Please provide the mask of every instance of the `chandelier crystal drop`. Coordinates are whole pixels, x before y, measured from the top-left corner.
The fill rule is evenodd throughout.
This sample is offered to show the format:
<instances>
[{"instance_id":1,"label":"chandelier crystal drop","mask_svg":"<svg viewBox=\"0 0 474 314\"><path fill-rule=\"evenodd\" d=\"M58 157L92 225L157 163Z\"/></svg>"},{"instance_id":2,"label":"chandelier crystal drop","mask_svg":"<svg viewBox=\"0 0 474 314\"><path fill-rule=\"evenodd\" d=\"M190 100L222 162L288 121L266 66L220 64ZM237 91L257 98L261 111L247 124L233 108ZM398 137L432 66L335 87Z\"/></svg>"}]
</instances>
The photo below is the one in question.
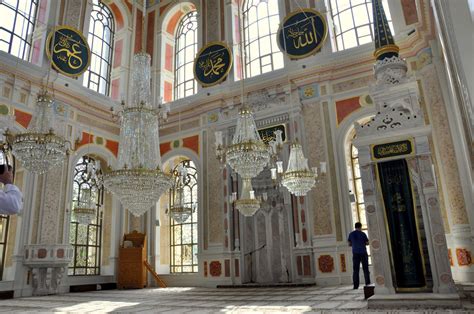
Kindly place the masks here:
<instances>
[{"instance_id":1,"label":"chandelier crystal drop","mask_svg":"<svg viewBox=\"0 0 474 314\"><path fill-rule=\"evenodd\" d=\"M28 127L27 132L13 135L7 134L12 147L12 154L19 159L24 167L28 170L35 173L41 174L46 172L54 166L64 162L68 150L65 138L56 134L59 129L60 125L57 123L53 106L54 102L52 97L44 90L38 94L35 113Z\"/></svg>"},{"instance_id":2,"label":"chandelier crystal drop","mask_svg":"<svg viewBox=\"0 0 474 314\"><path fill-rule=\"evenodd\" d=\"M291 144L290 153L287 170L285 172L282 176L281 184L288 189L290 193L296 196L304 196L315 186L316 180L316 176L315 172L311 171L308 166L308 162L307 158L305 158L302 147L298 142Z\"/></svg>"},{"instance_id":3,"label":"chandelier crystal drop","mask_svg":"<svg viewBox=\"0 0 474 314\"><path fill-rule=\"evenodd\" d=\"M119 198L123 206L136 216L140 216L156 203L162 194L172 186L171 175L164 173L161 169L161 158L159 150L159 122L160 110L159 106L152 104L150 94L150 56L144 52L136 53L133 60L132 89L132 102L127 105L122 102L122 109L119 113L121 121L120 141L118 156L118 163L117 170L104 171L104 186Z\"/></svg>"},{"instance_id":4,"label":"chandelier crystal drop","mask_svg":"<svg viewBox=\"0 0 474 314\"><path fill-rule=\"evenodd\" d=\"M270 159L270 153L269 148L261 139L256 127L251 110L245 106L240 110L235 133L232 142L233 143L226 148L226 161L234 171L235 171L244 179L249 179L257 176L264 168L268 163Z\"/></svg>"}]
</instances>

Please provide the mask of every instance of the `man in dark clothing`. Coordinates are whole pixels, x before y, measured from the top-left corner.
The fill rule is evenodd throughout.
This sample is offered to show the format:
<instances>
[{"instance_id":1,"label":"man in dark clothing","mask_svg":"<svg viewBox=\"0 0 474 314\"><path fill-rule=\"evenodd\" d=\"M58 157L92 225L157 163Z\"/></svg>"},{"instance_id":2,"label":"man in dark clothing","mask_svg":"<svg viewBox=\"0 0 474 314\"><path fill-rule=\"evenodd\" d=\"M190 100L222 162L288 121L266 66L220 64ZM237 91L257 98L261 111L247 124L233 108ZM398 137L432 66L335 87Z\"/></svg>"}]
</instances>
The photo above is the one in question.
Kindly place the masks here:
<instances>
[{"instance_id":1,"label":"man in dark clothing","mask_svg":"<svg viewBox=\"0 0 474 314\"><path fill-rule=\"evenodd\" d=\"M359 283L359 277L360 263L362 263L366 285L370 285L370 275L368 265L368 256L366 246L369 245L369 241L367 235L361 231L362 225L359 221L355 225L355 230L350 233L348 237L348 244L352 247L353 259L353 281L354 289L358 289Z\"/></svg>"}]
</instances>

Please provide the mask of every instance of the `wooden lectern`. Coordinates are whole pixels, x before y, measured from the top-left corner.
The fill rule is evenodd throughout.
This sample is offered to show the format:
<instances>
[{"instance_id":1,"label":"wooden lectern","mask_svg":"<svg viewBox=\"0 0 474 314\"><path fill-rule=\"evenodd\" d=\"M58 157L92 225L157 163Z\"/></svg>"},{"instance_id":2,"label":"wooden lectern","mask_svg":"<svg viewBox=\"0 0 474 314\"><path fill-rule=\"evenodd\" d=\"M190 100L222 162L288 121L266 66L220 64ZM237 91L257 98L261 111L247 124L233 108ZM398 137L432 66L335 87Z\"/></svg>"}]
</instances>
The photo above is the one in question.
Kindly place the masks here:
<instances>
[{"instance_id":1,"label":"wooden lectern","mask_svg":"<svg viewBox=\"0 0 474 314\"><path fill-rule=\"evenodd\" d=\"M130 288L144 288L147 284L147 277L145 264L146 258L146 235L135 230L130 233L124 235L124 241L122 245L119 249L119 256L118 279L117 285L119 289Z\"/></svg>"}]
</instances>

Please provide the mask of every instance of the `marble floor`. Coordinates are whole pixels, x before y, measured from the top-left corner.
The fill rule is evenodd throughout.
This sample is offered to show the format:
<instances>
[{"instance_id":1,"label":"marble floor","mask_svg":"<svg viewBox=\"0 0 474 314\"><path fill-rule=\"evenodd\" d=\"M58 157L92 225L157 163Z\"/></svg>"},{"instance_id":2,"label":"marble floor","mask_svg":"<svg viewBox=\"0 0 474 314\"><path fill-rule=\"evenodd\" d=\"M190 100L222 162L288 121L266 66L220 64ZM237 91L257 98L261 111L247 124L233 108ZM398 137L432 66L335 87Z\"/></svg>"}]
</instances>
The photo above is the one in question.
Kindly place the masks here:
<instances>
[{"instance_id":1,"label":"marble floor","mask_svg":"<svg viewBox=\"0 0 474 314\"><path fill-rule=\"evenodd\" d=\"M77 293L39 297L32 297L4 300L0 300L0 312L17 313L40 313L63 312L71 313L102 312L115 312L184 313L213 313L220 312L243 313L279 313L283 312L298 313L429 313L474 313L474 305L470 303L463 304L463 309L447 311L443 310L426 310L394 309L389 311L375 310L367 310L367 303L363 298L363 289L352 290L350 286L328 287L313 287L261 288L215 289L205 288L154 288L138 290L113 290Z\"/></svg>"}]
</instances>

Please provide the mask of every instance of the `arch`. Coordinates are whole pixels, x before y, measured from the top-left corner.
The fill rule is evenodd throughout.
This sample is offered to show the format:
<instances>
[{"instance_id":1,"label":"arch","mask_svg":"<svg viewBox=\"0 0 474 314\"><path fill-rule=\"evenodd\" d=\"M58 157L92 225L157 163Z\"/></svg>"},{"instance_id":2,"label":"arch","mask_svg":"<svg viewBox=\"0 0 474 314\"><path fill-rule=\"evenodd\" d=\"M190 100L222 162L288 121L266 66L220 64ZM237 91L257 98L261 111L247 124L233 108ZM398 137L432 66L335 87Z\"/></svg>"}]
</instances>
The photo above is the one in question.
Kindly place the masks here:
<instances>
[{"instance_id":1,"label":"arch","mask_svg":"<svg viewBox=\"0 0 474 314\"><path fill-rule=\"evenodd\" d=\"M197 12L196 52L200 45L201 39L200 27L202 18L199 13L200 7L198 0L188 0L190 1L182 2L168 6L162 14L162 21L159 28L161 29L160 36L161 41L160 48L156 57L160 59L161 64L160 81L160 87L162 99L166 102L171 102L179 97L176 97L175 82L176 58L176 44L175 40L176 34L180 21L190 12ZM194 93L197 92L197 85L194 81Z\"/></svg>"},{"instance_id":2,"label":"arch","mask_svg":"<svg viewBox=\"0 0 474 314\"><path fill-rule=\"evenodd\" d=\"M93 155L97 155L107 162L108 166L114 169L116 168L117 159L115 155L105 147L97 144L90 143L88 144L82 145L79 149L74 152L70 159L70 169L67 170L71 172L74 166L79 160L82 156L90 154Z\"/></svg>"},{"instance_id":3,"label":"arch","mask_svg":"<svg viewBox=\"0 0 474 314\"><path fill-rule=\"evenodd\" d=\"M336 166L337 172L339 194L341 207L341 211L340 215L342 220L343 238L348 235L346 234L353 229L353 223L349 184L349 180L347 164L348 151L347 150L347 145L352 139L350 136L354 129L354 123L357 122L363 121L371 116L375 114L375 107L371 107L363 107L359 110L355 111L345 118L338 127L336 133L336 138L335 145L336 143L337 168Z\"/></svg>"},{"instance_id":4,"label":"arch","mask_svg":"<svg viewBox=\"0 0 474 314\"><path fill-rule=\"evenodd\" d=\"M65 227L64 236L64 241L68 241L69 232L70 213L73 191L72 181L70 178L74 172L75 166L82 157L86 155L90 155L97 156L101 161L105 161L112 169L115 169L117 162L116 157L106 148L102 146L94 144L87 144L82 146L69 157L68 164L67 175L68 177L66 190L67 192L65 203L67 210L69 214L65 215L64 222ZM104 166L101 162L101 167Z\"/></svg>"},{"instance_id":5,"label":"arch","mask_svg":"<svg viewBox=\"0 0 474 314\"><path fill-rule=\"evenodd\" d=\"M201 162L198 155L192 150L188 148L182 147L181 147L169 151L162 156L162 164L164 165L170 160L174 158L182 156L188 158L193 161L197 168L200 173L201 169Z\"/></svg>"},{"instance_id":6,"label":"arch","mask_svg":"<svg viewBox=\"0 0 474 314\"><path fill-rule=\"evenodd\" d=\"M108 4L108 5L113 15L114 19L116 23L115 25L116 27L115 32L119 32L130 25L129 21L131 17L130 11L127 10L124 6L123 1L114 1Z\"/></svg>"},{"instance_id":7,"label":"arch","mask_svg":"<svg viewBox=\"0 0 474 314\"><path fill-rule=\"evenodd\" d=\"M197 176L197 218L197 232L198 242L196 243L197 247L197 253L202 252L203 238L203 224L204 210L202 206L203 192L202 184L203 180L201 162L195 152L186 148L178 148L168 152L162 156L163 164L163 170L168 171L175 167L177 163L170 164L174 161L190 160L195 165ZM158 202L156 209L156 216L161 221L160 225L155 231L155 238L158 244L156 248L155 254L162 256L157 266L161 273L171 273L171 262L172 262L170 254L171 243L170 230L171 226L170 217L166 215L170 202L170 196L168 192L165 192Z\"/></svg>"}]
</instances>

